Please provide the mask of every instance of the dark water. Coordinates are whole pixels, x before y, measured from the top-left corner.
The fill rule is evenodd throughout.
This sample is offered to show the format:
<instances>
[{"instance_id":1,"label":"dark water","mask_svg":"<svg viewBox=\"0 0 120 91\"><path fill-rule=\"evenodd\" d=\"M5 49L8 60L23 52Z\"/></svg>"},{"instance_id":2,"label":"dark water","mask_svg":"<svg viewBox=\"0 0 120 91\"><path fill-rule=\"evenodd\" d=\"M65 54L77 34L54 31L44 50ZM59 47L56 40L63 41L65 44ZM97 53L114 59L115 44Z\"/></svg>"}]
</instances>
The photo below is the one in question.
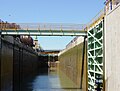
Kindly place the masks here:
<instances>
[{"instance_id":1,"label":"dark water","mask_svg":"<svg viewBox=\"0 0 120 91\"><path fill-rule=\"evenodd\" d=\"M26 77L22 82L20 85L21 85L20 87L20 91L82 91L77 87L76 87L74 83L61 72L55 69L50 70L50 69L46 70L43 70L39 72L37 72L39 73L35 75L30 77L31 76Z\"/></svg>"}]
</instances>

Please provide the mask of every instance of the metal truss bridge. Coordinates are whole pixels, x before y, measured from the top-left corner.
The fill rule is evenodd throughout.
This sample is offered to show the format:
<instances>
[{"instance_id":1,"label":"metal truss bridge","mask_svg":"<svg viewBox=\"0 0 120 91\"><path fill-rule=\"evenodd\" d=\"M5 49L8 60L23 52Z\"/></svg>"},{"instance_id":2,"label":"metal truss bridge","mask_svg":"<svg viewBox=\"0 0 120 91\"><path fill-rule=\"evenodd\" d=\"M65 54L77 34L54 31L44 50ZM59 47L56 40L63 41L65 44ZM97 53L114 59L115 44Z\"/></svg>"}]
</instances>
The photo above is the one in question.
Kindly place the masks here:
<instances>
[{"instance_id":1,"label":"metal truss bridge","mask_svg":"<svg viewBox=\"0 0 120 91\"><path fill-rule=\"evenodd\" d=\"M85 36L87 35L87 31L84 30L85 26L84 24L63 24L47 23L2 23L1 21L0 26L0 30L2 35L24 35L39 36Z\"/></svg>"}]
</instances>

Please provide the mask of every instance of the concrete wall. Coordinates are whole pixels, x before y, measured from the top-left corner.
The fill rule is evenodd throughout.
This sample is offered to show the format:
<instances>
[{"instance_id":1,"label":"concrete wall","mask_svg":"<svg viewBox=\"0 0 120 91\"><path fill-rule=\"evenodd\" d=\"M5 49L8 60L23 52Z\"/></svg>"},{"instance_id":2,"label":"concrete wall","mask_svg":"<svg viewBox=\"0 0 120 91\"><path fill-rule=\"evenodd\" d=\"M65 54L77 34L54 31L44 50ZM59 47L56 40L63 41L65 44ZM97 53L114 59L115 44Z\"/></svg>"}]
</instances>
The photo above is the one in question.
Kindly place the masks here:
<instances>
[{"instance_id":1,"label":"concrete wall","mask_svg":"<svg viewBox=\"0 0 120 91\"><path fill-rule=\"evenodd\" d=\"M75 46L70 49L59 54L60 68L61 72L62 70L63 72L64 73L75 83L77 88L80 88L81 77L82 63L82 59L83 47L83 43L80 44ZM84 61L84 71L83 78L83 82L82 87L83 85L83 90L81 91L86 91L86 85L87 87L86 82L86 64L87 66L86 61L86 52L84 58L85 58Z\"/></svg>"},{"instance_id":2,"label":"concrete wall","mask_svg":"<svg viewBox=\"0 0 120 91\"><path fill-rule=\"evenodd\" d=\"M26 76L27 78L29 77L35 74L36 74L36 73L38 69L38 58L36 53L34 53L34 51L30 48L26 46L23 46L23 45L16 42L14 42L15 45L13 51L13 75L14 73L13 77L13 81L14 85L13 83L14 88L12 88L16 91L22 91L22 85L24 85L24 81L26 81Z\"/></svg>"},{"instance_id":3,"label":"concrete wall","mask_svg":"<svg viewBox=\"0 0 120 91\"><path fill-rule=\"evenodd\" d=\"M104 39L105 37L105 91L119 91L120 89L120 68L119 70L120 64L120 3L115 9L108 13L105 17L105 33L104 31L105 36Z\"/></svg>"},{"instance_id":4,"label":"concrete wall","mask_svg":"<svg viewBox=\"0 0 120 91\"><path fill-rule=\"evenodd\" d=\"M39 58L39 65L40 69L38 70L47 69L48 67L48 56L46 55L47 56L40 55Z\"/></svg>"},{"instance_id":5,"label":"concrete wall","mask_svg":"<svg viewBox=\"0 0 120 91\"><path fill-rule=\"evenodd\" d=\"M0 61L0 77L1 75L0 79L1 87L0 91L22 91L21 88L22 82L24 82L25 78L28 76L35 74L35 70L36 72L38 68L38 57L37 55L32 48L28 47L24 45L23 45L17 41L14 40L13 37L6 37L2 38L1 48L0 53L1 54Z\"/></svg>"},{"instance_id":6,"label":"concrete wall","mask_svg":"<svg viewBox=\"0 0 120 91\"><path fill-rule=\"evenodd\" d=\"M13 63L12 65L13 61L13 46L8 43L4 41L4 43L2 40L1 58L1 87L2 91L12 91L13 77Z\"/></svg>"}]
</instances>

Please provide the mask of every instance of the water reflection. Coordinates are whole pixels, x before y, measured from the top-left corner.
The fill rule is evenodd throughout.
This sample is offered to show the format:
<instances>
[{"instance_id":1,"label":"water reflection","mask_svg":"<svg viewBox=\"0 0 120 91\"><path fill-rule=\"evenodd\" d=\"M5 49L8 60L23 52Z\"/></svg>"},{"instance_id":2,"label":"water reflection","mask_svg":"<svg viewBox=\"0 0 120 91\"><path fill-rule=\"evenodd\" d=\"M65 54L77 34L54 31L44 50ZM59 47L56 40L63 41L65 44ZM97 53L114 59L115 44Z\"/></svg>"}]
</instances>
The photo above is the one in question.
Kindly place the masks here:
<instances>
[{"instance_id":1,"label":"water reflection","mask_svg":"<svg viewBox=\"0 0 120 91\"><path fill-rule=\"evenodd\" d=\"M39 72L40 73L35 75L37 76L28 77L30 78L25 79L22 85L22 87L21 91L81 91L80 89L76 87L74 83L61 72L59 70L55 69L49 69L47 70L43 70Z\"/></svg>"}]
</instances>

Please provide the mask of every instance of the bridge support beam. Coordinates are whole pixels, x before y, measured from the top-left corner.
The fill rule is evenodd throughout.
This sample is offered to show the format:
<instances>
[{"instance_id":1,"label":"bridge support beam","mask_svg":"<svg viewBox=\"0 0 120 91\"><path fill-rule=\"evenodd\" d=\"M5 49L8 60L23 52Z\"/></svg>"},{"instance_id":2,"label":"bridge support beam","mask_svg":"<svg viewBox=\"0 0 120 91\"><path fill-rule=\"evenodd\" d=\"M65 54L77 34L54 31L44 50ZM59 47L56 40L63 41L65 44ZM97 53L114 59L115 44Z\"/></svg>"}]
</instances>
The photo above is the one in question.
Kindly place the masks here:
<instances>
[{"instance_id":1,"label":"bridge support beam","mask_svg":"<svg viewBox=\"0 0 120 91\"><path fill-rule=\"evenodd\" d=\"M51 30L52 31L46 30L41 30L40 32L37 30L27 30L29 31L23 30L2 30L2 35L25 35L38 36L86 36L87 35L87 31L81 30L73 30L75 31L69 30L62 30L64 32L61 32L61 30Z\"/></svg>"}]
</instances>

